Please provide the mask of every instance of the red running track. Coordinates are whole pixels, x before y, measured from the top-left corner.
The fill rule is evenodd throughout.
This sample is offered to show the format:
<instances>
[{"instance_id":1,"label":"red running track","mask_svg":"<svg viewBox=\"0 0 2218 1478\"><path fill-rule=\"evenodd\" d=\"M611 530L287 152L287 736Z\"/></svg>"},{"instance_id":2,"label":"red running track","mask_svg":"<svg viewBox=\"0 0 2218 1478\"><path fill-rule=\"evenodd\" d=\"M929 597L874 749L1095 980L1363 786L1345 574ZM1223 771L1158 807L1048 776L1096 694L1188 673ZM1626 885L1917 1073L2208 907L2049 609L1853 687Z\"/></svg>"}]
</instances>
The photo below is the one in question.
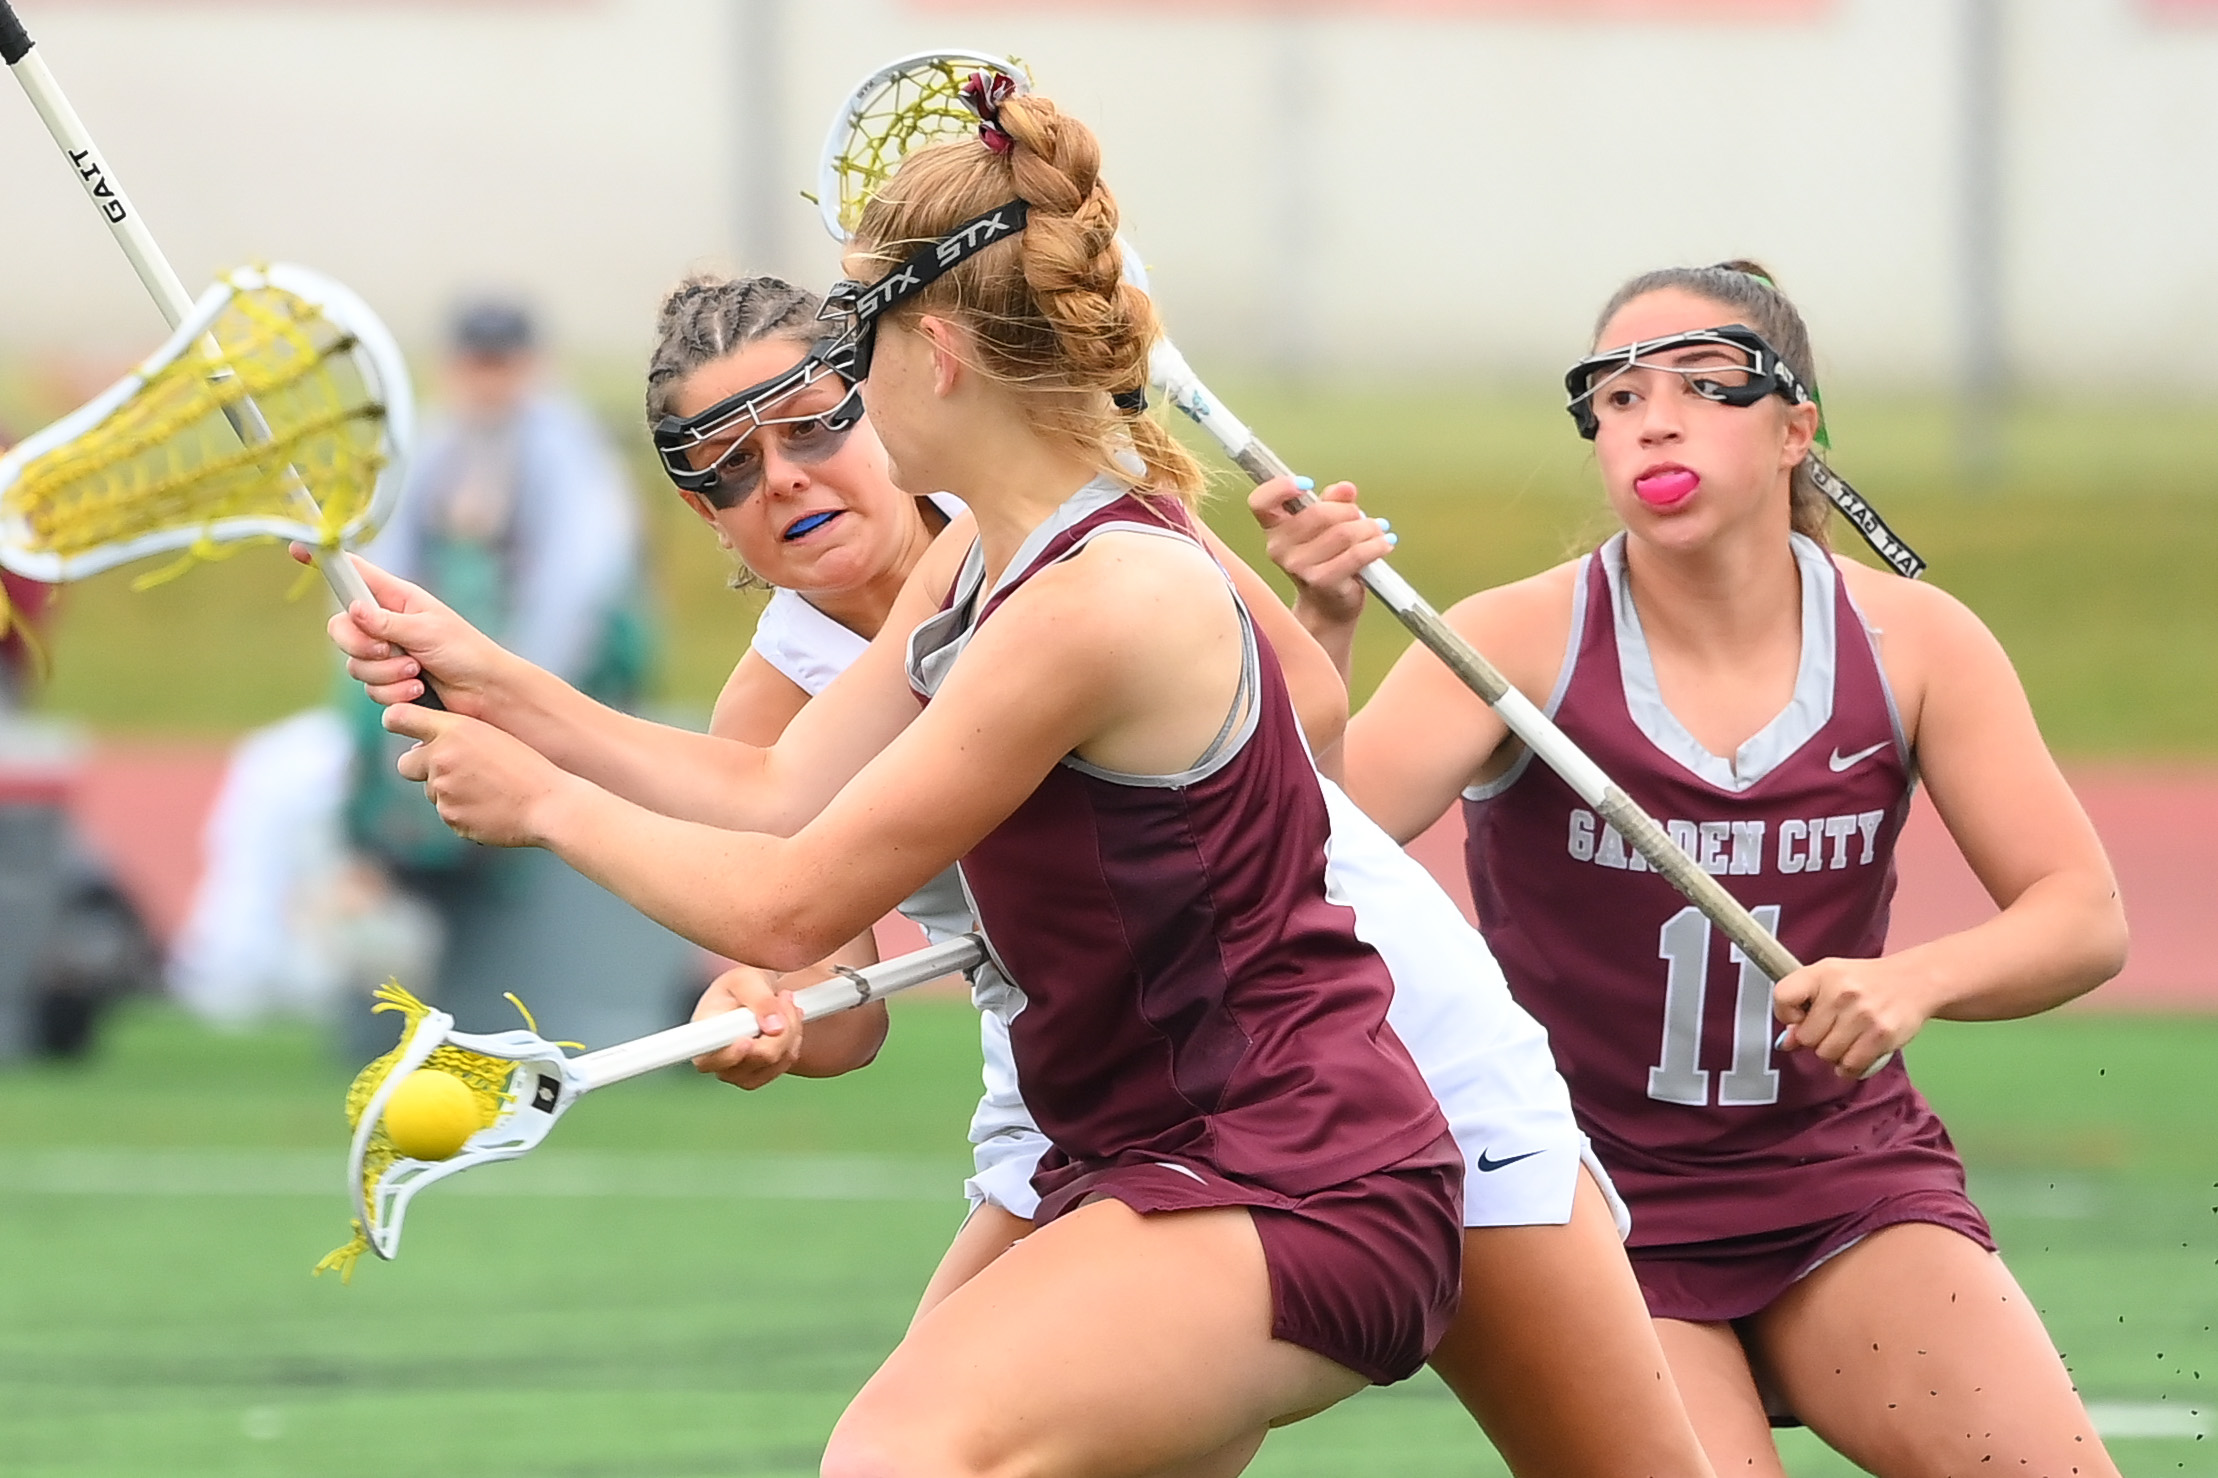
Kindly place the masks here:
<instances>
[{"instance_id":1,"label":"red running track","mask_svg":"<svg viewBox=\"0 0 2218 1478\"><path fill-rule=\"evenodd\" d=\"M2218 855L2205 840L2218 834L2218 769L2081 766L2071 770L2073 783L2107 845L2120 880L2133 933L2132 953L2124 974L2088 998L2088 1006L2127 1009L2218 1009L2218 970L2202 940L2206 920L2218 911ZM200 828L220 781L224 755L220 746L115 745L98 750L75 790L71 805L84 835L109 861L165 941L183 921L200 865ZM1889 948L1902 948L1978 922L1995 912L1921 793L1901 846L1901 878ZM1469 913L1469 895L1461 871L1461 819L1451 814L1410 847ZM884 948L908 948L920 941L912 927L896 919L879 929Z\"/></svg>"}]
</instances>

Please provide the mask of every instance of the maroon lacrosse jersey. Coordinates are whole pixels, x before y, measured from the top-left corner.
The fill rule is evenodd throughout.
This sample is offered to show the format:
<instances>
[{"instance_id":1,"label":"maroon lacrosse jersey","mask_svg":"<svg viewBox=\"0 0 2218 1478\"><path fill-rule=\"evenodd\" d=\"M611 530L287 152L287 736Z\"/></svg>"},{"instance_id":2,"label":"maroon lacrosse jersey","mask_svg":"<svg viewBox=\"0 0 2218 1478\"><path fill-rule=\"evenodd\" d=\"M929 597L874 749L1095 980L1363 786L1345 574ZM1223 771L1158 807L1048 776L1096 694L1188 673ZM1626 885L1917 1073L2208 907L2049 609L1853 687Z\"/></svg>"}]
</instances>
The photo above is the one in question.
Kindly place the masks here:
<instances>
[{"instance_id":1,"label":"maroon lacrosse jersey","mask_svg":"<svg viewBox=\"0 0 2218 1478\"><path fill-rule=\"evenodd\" d=\"M1193 770L1174 776L1118 776L1068 756L961 864L961 874L998 966L1024 998L1010 1034L1026 1102L1052 1146L1035 1175L1045 1220L1070 1207L1095 1171L1150 1162L1195 1165L1284 1197L1304 1196L1393 1164L1437 1141L1447 1125L1386 1017L1393 982L1381 959L1355 936L1353 911L1326 898L1327 810L1277 663L1243 614L1243 692L1225 732ZM1144 502L1116 484L1098 480L1078 494L1023 545L1000 584L988 592L975 548L944 609L911 637L910 672L921 698L937 688L968 638L1030 577L1109 530L1192 539L1179 508Z\"/></svg>"},{"instance_id":2,"label":"maroon lacrosse jersey","mask_svg":"<svg viewBox=\"0 0 2218 1478\"><path fill-rule=\"evenodd\" d=\"M1527 756L1500 780L1466 791L1467 863L1482 929L1520 1003L1544 1024L1580 1121L1632 1211L1634 1247L1693 1243L1808 1224L1852 1213L1899 1192L1964 1188L1963 1168L1939 1120L1910 1081L1900 1056L1867 1082L1846 1083L1810 1051L1776 1052L1771 982L1556 775ZM1629 590L1621 534L1580 563L1567 659L1547 708L1561 728L1801 960L1880 955L1895 883L1894 846L1911 804L1912 760L1874 644L1829 555L1797 535L1803 645L1791 704L1731 758L1708 754L1665 708Z\"/></svg>"}]
</instances>

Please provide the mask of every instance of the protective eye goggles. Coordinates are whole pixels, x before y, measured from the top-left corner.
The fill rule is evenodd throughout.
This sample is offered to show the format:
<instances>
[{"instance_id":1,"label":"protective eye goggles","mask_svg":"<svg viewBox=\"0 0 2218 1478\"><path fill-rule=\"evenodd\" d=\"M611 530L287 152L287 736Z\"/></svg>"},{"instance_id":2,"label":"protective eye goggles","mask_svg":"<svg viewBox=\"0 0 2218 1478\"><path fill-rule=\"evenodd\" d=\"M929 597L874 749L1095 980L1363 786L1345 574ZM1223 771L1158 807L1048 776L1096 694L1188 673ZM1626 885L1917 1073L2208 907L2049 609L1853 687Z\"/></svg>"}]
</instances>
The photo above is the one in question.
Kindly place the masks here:
<instances>
[{"instance_id":1,"label":"protective eye goggles","mask_svg":"<svg viewBox=\"0 0 2218 1478\"><path fill-rule=\"evenodd\" d=\"M1792 404L1816 403L1816 397L1761 334L1743 325L1733 324L1626 344L1586 357L1566 374L1567 408L1584 439L1595 440L1600 424L1593 405L1612 382L1637 369L1678 375L1694 394L1714 402L1739 407L1752 406L1775 394ZM1805 462L1814 482L1882 560L1906 578L1919 578L1927 563L1894 532L1875 508L1813 451ZM1723 358L1708 355L1667 363L1660 357L1684 350L1705 348L1725 351Z\"/></svg>"},{"instance_id":2,"label":"protective eye goggles","mask_svg":"<svg viewBox=\"0 0 2218 1478\"><path fill-rule=\"evenodd\" d=\"M1791 404L1809 403L1814 397L1773 347L1754 330L1737 324L1629 343L1581 359L1566 375L1567 408L1584 439L1594 440L1600 427L1593 403L1612 382L1637 369L1679 375L1693 393L1712 401L1746 408L1776 393ZM1704 348L1723 351L1725 359L1704 357L1696 363L1666 363L1660 356Z\"/></svg>"},{"instance_id":3,"label":"protective eye goggles","mask_svg":"<svg viewBox=\"0 0 2218 1478\"><path fill-rule=\"evenodd\" d=\"M817 430L831 436L842 436L860 420L864 408L859 387L842 379L845 394L831 409L798 415L776 415L770 413L797 394L838 373L812 348L797 365L777 376L745 388L689 417L665 416L650 433L666 473L678 488L702 495L718 507L733 506L753 490L751 485L736 489L725 486L730 465L752 437L767 427L815 424ZM729 436L729 443L706 465L696 466L692 456L698 449Z\"/></svg>"}]
</instances>

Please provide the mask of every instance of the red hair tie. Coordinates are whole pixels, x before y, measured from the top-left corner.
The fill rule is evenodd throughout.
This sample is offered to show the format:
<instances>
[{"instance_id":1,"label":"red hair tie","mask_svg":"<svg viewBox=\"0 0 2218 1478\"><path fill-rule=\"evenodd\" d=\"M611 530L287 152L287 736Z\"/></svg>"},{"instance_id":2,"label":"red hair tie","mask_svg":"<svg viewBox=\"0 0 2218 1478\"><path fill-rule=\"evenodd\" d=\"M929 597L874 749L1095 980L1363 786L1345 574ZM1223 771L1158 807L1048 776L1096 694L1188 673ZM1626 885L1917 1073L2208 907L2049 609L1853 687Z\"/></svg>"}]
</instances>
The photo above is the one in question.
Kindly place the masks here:
<instances>
[{"instance_id":1,"label":"red hair tie","mask_svg":"<svg viewBox=\"0 0 2218 1478\"><path fill-rule=\"evenodd\" d=\"M980 119L980 137L990 150L997 154L1007 154L1013 145L1012 137L998 125L1001 105L1018 90L1016 80L1005 73L978 71L973 73L961 84L960 95L965 103Z\"/></svg>"}]
</instances>

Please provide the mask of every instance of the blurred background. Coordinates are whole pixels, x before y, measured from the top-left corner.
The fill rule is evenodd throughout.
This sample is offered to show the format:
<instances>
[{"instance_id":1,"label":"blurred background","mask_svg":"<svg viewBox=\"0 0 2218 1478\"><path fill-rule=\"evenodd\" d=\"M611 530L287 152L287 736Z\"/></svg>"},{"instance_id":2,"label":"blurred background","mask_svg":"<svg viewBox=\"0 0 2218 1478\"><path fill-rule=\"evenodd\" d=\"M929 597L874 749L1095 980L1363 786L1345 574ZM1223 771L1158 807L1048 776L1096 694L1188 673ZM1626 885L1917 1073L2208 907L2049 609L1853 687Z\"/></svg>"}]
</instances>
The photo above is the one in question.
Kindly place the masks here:
<instances>
[{"instance_id":1,"label":"blurred background","mask_svg":"<svg viewBox=\"0 0 2218 1478\"><path fill-rule=\"evenodd\" d=\"M631 0L22 0L39 47L188 285L250 260L299 260L347 282L395 328L437 425L461 425L472 312L517 315L531 394L565 405L607 463L599 491L628 552L610 596L644 631L623 701L696 724L746 643L758 605L654 469L637 408L657 299L691 269L773 270L821 288L838 266L806 193L833 109L863 73L905 51L958 45L1022 57L1045 92L1090 121L1171 331L1214 387L1305 472L1355 479L1404 536L1397 563L1439 604L1587 548L1606 529L1590 459L1560 410L1560 378L1616 284L1647 267L1751 256L1768 264L1811 321L1839 466L2001 636L2118 866L2136 941L2127 974L2080 1005L2031 1023L1932 1027L1910 1055L2128 1473L2218 1472L2205 1380L2218 1381L2218 973L2205 942L2218 906L2218 544L2218 255L2218 0ZM446 1463L486 1473L806 1473L839 1405L890 1344L956 1219L976 1030L959 997L898 1004L896 1042L871 1073L744 1096L673 1073L594 1100L533 1160L444 1187L416 1210L407 1261L337 1288L303 1274L344 1232L341 1090L376 1045L344 960L290 955L303 923L268 900L305 874L386 953L433 959L470 900L347 870L345 705L322 634L325 596L266 548L143 590L125 569L52 594L10 587L38 639L0 649L0 932L0 1466L12 1473L366 1474ZM165 334L26 102L0 86L0 432L19 437L92 396ZM449 975L525 995L552 1034L606 1041L670 1018L699 974L690 955L540 878L535 906ZM1258 1472L1498 1472L1461 1411L1428 1375L1272 1437ZM1906 837L1896 945L1965 925L1991 907L1923 806ZM1366 619L1358 697L1406 642L1392 622ZM241 889L264 952L207 944ZM1229 471L1211 517L1260 558ZM1854 1470L1788 1433L1797 1478ZM1453 878L1455 836L1435 832L1415 848Z\"/></svg>"}]
</instances>

